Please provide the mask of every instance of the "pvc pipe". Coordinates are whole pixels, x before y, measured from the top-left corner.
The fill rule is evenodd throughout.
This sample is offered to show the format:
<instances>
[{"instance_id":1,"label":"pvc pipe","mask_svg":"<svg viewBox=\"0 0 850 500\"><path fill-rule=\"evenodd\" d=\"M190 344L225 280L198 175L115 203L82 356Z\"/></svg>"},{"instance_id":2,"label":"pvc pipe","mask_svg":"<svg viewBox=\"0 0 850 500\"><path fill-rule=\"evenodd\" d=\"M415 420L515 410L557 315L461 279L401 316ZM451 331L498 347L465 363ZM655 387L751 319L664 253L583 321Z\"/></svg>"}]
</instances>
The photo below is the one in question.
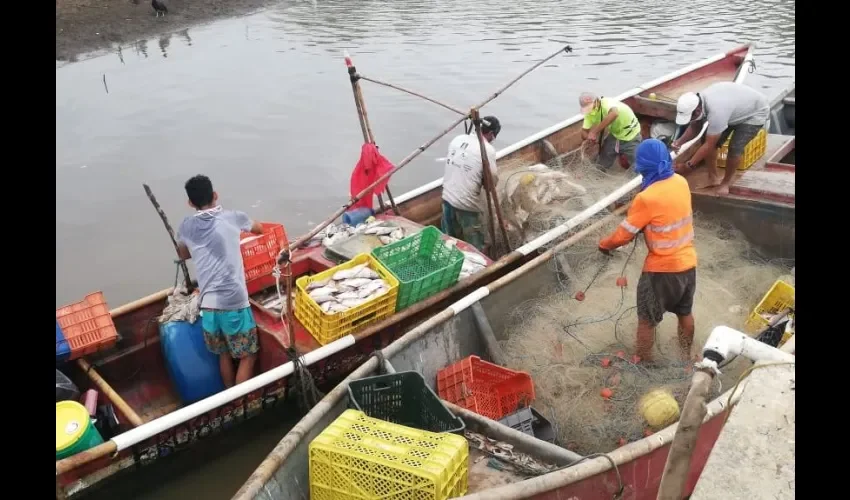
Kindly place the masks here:
<instances>
[{"instance_id":1,"label":"pvc pipe","mask_svg":"<svg viewBox=\"0 0 850 500\"><path fill-rule=\"evenodd\" d=\"M121 451L141 442L163 431L180 424L245 395L266 385L290 375L294 372L294 365L291 361L216 394L163 416L112 438L117 447L117 451ZM350 334L329 344L323 346L302 356L302 362L308 366L355 344L355 338Z\"/></svg>"},{"instance_id":2,"label":"pvc pipe","mask_svg":"<svg viewBox=\"0 0 850 500\"><path fill-rule=\"evenodd\" d=\"M706 359L719 363L733 356L743 356L755 362L760 361L770 361L795 362L795 356L759 341L741 332L726 326L718 326L713 329L704 347L703 354ZM722 358L717 361L716 356Z\"/></svg>"}]
</instances>

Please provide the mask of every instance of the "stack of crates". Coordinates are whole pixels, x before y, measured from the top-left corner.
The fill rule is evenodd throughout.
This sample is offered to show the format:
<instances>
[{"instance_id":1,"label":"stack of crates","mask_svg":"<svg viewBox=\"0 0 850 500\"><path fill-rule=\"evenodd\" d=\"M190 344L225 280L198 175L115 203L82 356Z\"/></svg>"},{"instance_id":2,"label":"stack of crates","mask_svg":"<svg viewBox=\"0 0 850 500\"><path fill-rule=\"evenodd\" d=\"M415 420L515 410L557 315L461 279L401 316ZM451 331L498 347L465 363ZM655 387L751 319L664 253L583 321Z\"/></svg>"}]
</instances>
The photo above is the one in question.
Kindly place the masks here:
<instances>
[{"instance_id":1,"label":"stack of crates","mask_svg":"<svg viewBox=\"0 0 850 500\"><path fill-rule=\"evenodd\" d=\"M250 281L271 273L274 267L281 248L289 245L284 228L281 224L262 222L263 235L242 232L240 238L240 247L242 255L246 281Z\"/></svg>"},{"instance_id":2,"label":"stack of crates","mask_svg":"<svg viewBox=\"0 0 850 500\"><path fill-rule=\"evenodd\" d=\"M755 164L766 152L767 140L767 130L763 127L758 133L745 147L740 164L738 167L738 171L746 170ZM725 168L728 154L728 150L731 140L731 136L722 146L718 154L717 167L721 168Z\"/></svg>"},{"instance_id":3,"label":"stack of crates","mask_svg":"<svg viewBox=\"0 0 850 500\"><path fill-rule=\"evenodd\" d=\"M451 433L435 433L400 425L369 417L361 411L348 409L311 442L309 449L310 498L317 500L374 500L390 498L398 500L443 500L464 495L468 489L468 444L465 438Z\"/></svg>"},{"instance_id":4,"label":"stack of crates","mask_svg":"<svg viewBox=\"0 0 850 500\"><path fill-rule=\"evenodd\" d=\"M117 330L113 322L109 309L102 292L96 292L86 296L82 301L64 306L56 310L56 357L57 363L78 358L113 346L118 340Z\"/></svg>"},{"instance_id":5,"label":"stack of crates","mask_svg":"<svg viewBox=\"0 0 850 500\"><path fill-rule=\"evenodd\" d=\"M482 360L477 356L470 356L439 371L437 375L438 394L443 399L496 421L522 408L530 406L535 397L532 377L525 372L511 370Z\"/></svg>"}]
</instances>

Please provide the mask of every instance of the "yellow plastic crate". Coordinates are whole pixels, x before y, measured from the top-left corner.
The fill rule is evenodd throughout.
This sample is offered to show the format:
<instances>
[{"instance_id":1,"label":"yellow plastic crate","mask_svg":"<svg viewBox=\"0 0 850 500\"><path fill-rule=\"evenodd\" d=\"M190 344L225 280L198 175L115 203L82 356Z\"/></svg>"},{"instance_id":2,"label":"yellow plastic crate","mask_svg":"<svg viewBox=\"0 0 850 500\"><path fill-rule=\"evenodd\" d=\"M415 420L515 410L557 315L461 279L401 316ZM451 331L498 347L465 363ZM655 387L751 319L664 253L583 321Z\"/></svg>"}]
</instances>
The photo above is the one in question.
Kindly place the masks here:
<instances>
[{"instance_id":1,"label":"yellow plastic crate","mask_svg":"<svg viewBox=\"0 0 850 500\"><path fill-rule=\"evenodd\" d=\"M368 254L361 254L347 262L312 276L302 276L296 280L295 316L317 341L321 345L325 345L337 339L361 329L371 323L394 314L398 295L399 282L378 260ZM325 313L321 308L307 293L306 287L314 281L330 278L338 271L350 268L368 261L368 266L390 285L390 290L368 302L343 312L335 313Z\"/></svg>"},{"instance_id":2,"label":"yellow plastic crate","mask_svg":"<svg viewBox=\"0 0 850 500\"><path fill-rule=\"evenodd\" d=\"M761 316L766 313L773 315L777 314L789 307L793 308L795 303L795 288L782 280L777 280L748 317L745 323L746 329L751 333L755 333L761 331L769 325L769 321Z\"/></svg>"},{"instance_id":3,"label":"yellow plastic crate","mask_svg":"<svg viewBox=\"0 0 850 500\"><path fill-rule=\"evenodd\" d=\"M767 142L767 131L763 127L759 132L747 145L744 150L742 160L738 168L739 171L748 169L753 165L765 154ZM731 136L721 148L718 154L717 167L721 168L725 168Z\"/></svg>"},{"instance_id":4,"label":"yellow plastic crate","mask_svg":"<svg viewBox=\"0 0 850 500\"><path fill-rule=\"evenodd\" d=\"M434 433L370 418L360 411L348 409L309 444L309 475L311 500L440 500L462 496L468 491L468 443L464 437L449 433Z\"/></svg>"}]
</instances>

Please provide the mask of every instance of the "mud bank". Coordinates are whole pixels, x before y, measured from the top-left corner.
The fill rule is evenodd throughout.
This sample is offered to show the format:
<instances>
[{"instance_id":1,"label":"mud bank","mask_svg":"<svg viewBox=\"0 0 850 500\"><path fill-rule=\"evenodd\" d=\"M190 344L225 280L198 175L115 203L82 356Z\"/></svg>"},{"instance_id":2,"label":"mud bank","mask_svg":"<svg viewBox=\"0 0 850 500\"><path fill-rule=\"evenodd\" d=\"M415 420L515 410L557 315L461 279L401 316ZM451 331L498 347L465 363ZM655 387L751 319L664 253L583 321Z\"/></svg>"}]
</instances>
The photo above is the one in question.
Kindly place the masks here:
<instances>
[{"instance_id":1,"label":"mud bank","mask_svg":"<svg viewBox=\"0 0 850 500\"><path fill-rule=\"evenodd\" d=\"M56 0L56 60L74 60L82 53L105 49L117 44L127 43L179 30L189 26L222 18L239 16L277 3L281 0L162 0L167 4L168 14L164 17L156 17L149 0Z\"/></svg>"}]
</instances>

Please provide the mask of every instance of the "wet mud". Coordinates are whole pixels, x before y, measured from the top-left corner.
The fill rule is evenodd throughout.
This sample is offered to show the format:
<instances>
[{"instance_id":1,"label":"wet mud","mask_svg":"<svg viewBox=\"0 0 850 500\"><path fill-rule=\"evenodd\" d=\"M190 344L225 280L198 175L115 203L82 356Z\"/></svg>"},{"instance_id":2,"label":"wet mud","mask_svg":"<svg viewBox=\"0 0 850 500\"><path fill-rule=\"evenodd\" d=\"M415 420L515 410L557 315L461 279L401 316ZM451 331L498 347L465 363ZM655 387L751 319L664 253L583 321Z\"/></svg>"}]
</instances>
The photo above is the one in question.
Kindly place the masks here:
<instances>
[{"instance_id":1,"label":"wet mud","mask_svg":"<svg viewBox=\"0 0 850 500\"><path fill-rule=\"evenodd\" d=\"M82 54L110 48L116 45L132 43L138 40L178 31L189 26L223 18L239 16L276 4L280 0L161 0L167 5L168 13L164 16L157 17L150 0L56 0L56 60L74 61Z\"/></svg>"}]
</instances>

